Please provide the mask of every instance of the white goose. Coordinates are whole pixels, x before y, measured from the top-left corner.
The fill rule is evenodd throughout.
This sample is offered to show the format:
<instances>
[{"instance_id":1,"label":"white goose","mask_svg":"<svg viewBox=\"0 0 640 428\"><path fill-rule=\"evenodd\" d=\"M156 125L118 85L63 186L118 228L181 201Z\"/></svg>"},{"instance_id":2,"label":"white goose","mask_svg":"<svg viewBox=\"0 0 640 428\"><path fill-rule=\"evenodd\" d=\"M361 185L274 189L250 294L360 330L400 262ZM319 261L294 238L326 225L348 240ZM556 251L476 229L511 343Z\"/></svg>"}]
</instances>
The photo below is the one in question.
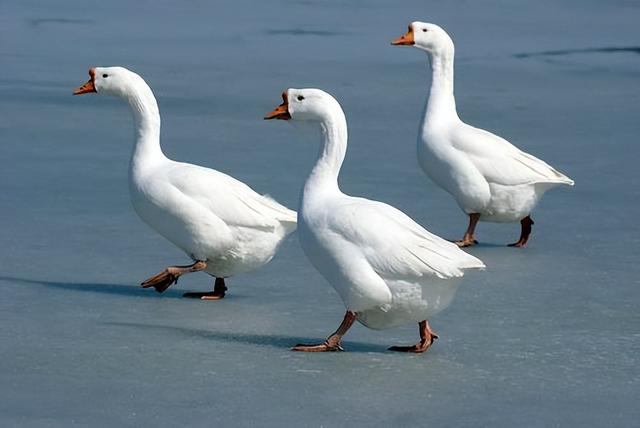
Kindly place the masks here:
<instances>
[{"instance_id":1,"label":"white goose","mask_svg":"<svg viewBox=\"0 0 640 428\"><path fill-rule=\"evenodd\" d=\"M418 136L418 160L421 167L432 180L452 195L469 218L469 226L462 240L456 243L461 246L469 246L476 243L474 235L476 225L479 220L497 222L521 222L521 235L518 241L509 246L523 247L527 243L533 223L530 213L546 191L560 184L573 185L573 181L541 160L520 150L505 140L489 132L467 125L459 119L456 109L454 94L454 44L448 34L436 24L414 22L409 25L408 32L391 43L395 45L412 45L428 53L432 71L431 85Z\"/></svg>"},{"instance_id":2,"label":"white goose","mask_svg":"<svg viewBox=\"0 0 640 428\"><path fill-rule=\"evenodd\" d=\"M392 351L425 352L437 336L429 327L427 318L448 306L452 299L465 269L485 267L480 260L460 250L457 246L430 233L402 212L387 204L362 198L345 195L338 186L338 176L347 148L347 121L338 102L330 95L318 89L289 89L283 93L284 102L264 118L318 122L322 130L323 140L317 161L303 188L299 204L298 221L298 234L302 248L312 263L336 290L344 301L346 312L342 325L324 343L316 345L297 345L293 349L297 351L339 351L341 339L356 319L371 329L384 329L415 321L419 324L420 342L414 346L392 347Z\"/></svg>"},{"instance_id":3,"label":"white goose","mask_svg":"<svg viewBox=\"0 0 640 428\"><path fill-rule=\"evenodd\" d=\"M259 194L240 181L215 170L171 160L165 156L160 147L160 116L156 100L150 88L138 74L121 67L97 67L89 70L90 80L74 91L75 95L96 92L121 97L129 103L135 123L135 142L129 168L129 188L133 207L142 220L186 253L195 262L187 266L171 266L142 283L143 287L153 287L161 293L177 281L180 275L190 272L204 271L216 278L213 293L186 293L185 297L196 297L205 300L223 299L226 289L224 278L258 268L271 260L284 237L296 229L296 213L279 204L270 198Z\"/></svg>"}]
</instances>

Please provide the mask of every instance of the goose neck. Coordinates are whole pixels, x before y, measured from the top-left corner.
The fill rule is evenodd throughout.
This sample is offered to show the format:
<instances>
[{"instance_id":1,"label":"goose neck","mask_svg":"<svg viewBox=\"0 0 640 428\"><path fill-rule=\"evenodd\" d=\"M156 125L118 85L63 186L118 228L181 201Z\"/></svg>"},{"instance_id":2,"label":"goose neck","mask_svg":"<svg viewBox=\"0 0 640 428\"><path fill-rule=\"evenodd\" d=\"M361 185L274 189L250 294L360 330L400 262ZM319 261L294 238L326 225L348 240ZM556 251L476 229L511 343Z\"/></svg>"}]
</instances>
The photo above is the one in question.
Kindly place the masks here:
<instances>
[{"instance_id":1,"label":"goose neck","mask_svg":"<svg viewBox=\"0 0 640 428\"><path fill-rule=\"evenodd\" d=\"M429 59L432 76L428 100L425 112L425 118L431 118L446 119L442 116L457 117L454 93L454 52L448 51L429 54Z\"/></svg>"},{"instance_id":2,"label":"goose neck","mask_svg":"<svg viewBox=\"0 0 640 428\"><path fill-rule=\"evenodd\" d=\"M133 115L134 121L135 143L133 149L131 160L131 167L132 171L139 170L145 166L166 158L163 153L160 144L160 128L161 124L159 111L157 102L150 88L141 81L131 92L126 96Z\"/></svg>"},{"instance_id":3,"label":"goose neck","mask_svg":"<svg viewBox=\"0 0 640 428\"><path fill-rule=\"evenodd\" d=\"M320 190L339 190L338 183L339 172L345 157L348 137L346 119L342 111L332 111L320 124L322 135L322 143L320 147L316 163L305 185L304 193Z\"/></svg>"}]
</instances>

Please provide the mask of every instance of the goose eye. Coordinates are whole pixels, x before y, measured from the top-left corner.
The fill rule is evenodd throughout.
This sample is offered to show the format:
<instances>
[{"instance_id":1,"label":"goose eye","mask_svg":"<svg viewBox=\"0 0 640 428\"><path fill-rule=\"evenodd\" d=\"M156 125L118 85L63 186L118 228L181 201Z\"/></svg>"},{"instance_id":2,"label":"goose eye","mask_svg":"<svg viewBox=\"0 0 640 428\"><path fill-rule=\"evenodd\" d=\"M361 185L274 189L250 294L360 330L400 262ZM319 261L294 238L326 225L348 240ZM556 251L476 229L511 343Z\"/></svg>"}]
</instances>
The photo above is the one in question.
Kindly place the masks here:
<instances>
[{"instance_id":1,"label":"goose eye","mask_svg":"<svg viewBox=\"0 0 640 428\"><path fill-rule=\"evenodd\" d=\"M425 28L422 29L423 32L427 32L428 30Z\"/></svg>"},{"instance_id":2,"label":"goose eye","mask_svg":"<svg viewBox=\"0 0 640 428\"><path fill-rule=\"evenodd\" d=\"M103 74L102 77L104 78L106 78L110 75L106 74Z\"/></svg>"},{"instance_id":3,"label":"goose eye","mask_svg":"<svg viewBox=\"0 0 640 428\"><path fill-rule=\"evenodd\" d=\"M299 101L301 101L305 99L304 96L300 95L297 97L298 102Z\"/></svg>"}]
</instances>

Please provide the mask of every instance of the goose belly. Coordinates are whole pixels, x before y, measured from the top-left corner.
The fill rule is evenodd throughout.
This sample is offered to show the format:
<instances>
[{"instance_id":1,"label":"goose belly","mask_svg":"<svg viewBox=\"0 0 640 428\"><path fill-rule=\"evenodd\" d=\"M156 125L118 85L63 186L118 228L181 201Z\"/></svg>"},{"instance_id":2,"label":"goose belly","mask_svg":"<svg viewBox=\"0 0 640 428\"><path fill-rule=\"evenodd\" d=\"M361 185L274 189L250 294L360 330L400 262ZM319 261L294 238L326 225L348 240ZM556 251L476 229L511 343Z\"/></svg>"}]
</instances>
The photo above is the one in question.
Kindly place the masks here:
<instances>
[{"instance_id":1,"label":"goose belly","mask_svg":"<svg viewBox=\"0 0 640 428\"><path fill-rule=\"evenodd\" d=\"M357 247L332 235L331 232L325 233L314 228L309 228L300 215L298 225L298 235L301 246L305 254L315 268L333 287L341 297L347 309L356 312L368 308L380 307L388 304L391 300L391 295L385 282L370 266Z\"/></svg>"},{"instance_id":2,"label":"goose belly","mask_svg":"<svg viewBox=\"0 0 640 428\"><path fill-rule=\"evenodd\" d=\"M259 267L271 260L279 244L286 234L284 227L277 225L274 230L267 230L228 226L217 217L192 214L169 207L158 206L139 193L132 193L132 203L136 212L143 221L153 229L183 251L193 260L203 260L207 262L206 272L217 277L227 277L238 273L250 271Z\"/></svg>"},{"instance_id":3,"label":"goose belly","mask_svg":"<svg viewBox=\"0 0 640 428\"><path fill-rule=\"evenodd\" d=\"M439 186L452 195L462 210L468 214L482 212L490 202L491 196L489 185L484 177L464 155L451 148L434 146L424 141L418 141L418 163L427 176Z\"/></svg>"},{"instance_id":4,"label":"goose belly","mask_svg":"<svg viewBox=\"0 0 640 428\"><path fill-rule=\"evenodd\" d=\"M228 247L226 251L209 255L207 259L207 272L217 277L228 277L237 274L252 271L266 264L271 261L283 239L286 235L286 231L284 227L279 226L273 231L268 231L244 228L239 228L234 232L235 240L232 246Z\"/></svg>"},{"instance_id":5,"label":"goose belly","mask_svg":"<svg viewBox=\"0 0 640 428\"><path fill-rule=\"evenodd\" d=\"M485 210L481 212L481 220L492 222L515 222L519 221L531 213L545 192L555 184L543 183L512 185L505 185L490 183L491 195L490 203L486 206Z\"/></svg>"},{"instance_id":6,"label":"goose belly","mask_svg":"<svg viewBox=\"0 0 640 428\"><path fill-rule=\"evenodd\" d=\"M207 234L201 227L193 222L189 221L173 212L157 205L142 197L132 195L132 203L135 210L138 215L144 222L158 233L188 254L191 258L202 260L205 254L211 252L212 237L208 239Z\"/></svg>"},{"instance_id":7,"label":"goose belly","mask_svg":"<svg viewBox=\"0 0 640 428\"><path fill-rule=\"evenodd\" d=\"M457 279L444 279L431 278L416 282L412 282L400 280L386 280L392 295L392 300L389 305L357 312L357 320L368 328L379 330L396 327L412 323L417 323L427 319L448 307L454 297L461 280Z\"/></svg>"}]
</instances>

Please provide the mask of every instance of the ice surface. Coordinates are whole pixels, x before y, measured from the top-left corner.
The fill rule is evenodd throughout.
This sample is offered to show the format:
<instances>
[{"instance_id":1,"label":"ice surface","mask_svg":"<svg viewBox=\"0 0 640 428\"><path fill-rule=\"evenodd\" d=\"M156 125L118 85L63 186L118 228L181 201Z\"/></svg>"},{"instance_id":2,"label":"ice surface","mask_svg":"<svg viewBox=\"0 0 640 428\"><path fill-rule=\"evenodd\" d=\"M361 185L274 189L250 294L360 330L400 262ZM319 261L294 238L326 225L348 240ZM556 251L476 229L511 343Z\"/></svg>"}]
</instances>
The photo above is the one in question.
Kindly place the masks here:
<instances>
[{"instance_id":1,"label":"ice surface","mask_svg":"<svg viewBox=\"0 0 640 428\"><path fill-rule=\"evenodd\" d=\"M0 425L5 426L412 426L531 426L536 427L633 426L639 418L639 269L638 259L640 59L637 34L640 6L633 1L425 2L354 1L180 2L159 1L49 2L27 0L0 4L0 293ZM344 191L392 203L438 235L460 238L467 222L453 200L424 177L415 160L415 136L428 81L426 56L417 51L388 45L415 18L442 24L457 42L456 92L460 114L468 122L494 131L561 170L577 181L575 188L550 191L533 216L536 221L530 246L522 251L501 246L517 237L518 225L480 224L477 235L483 244L470 250L490 267L467 278L449 309L430 321L441 338L425 356L398 355L385 347L417 340L416 326L375 333L357 324L346 336L345 353L303 355L287 350L296 342L322 339L336 328L344 313L340 299L308 263L292 235L272 263L260 271L230 279L228 299L208 304L179 298L184 290L208 290L212 281L202 273L186 276L163 297L136 284L167 265L186 262L186 257L139 221L129 204L126 174L132 139L130 112L120 100L95 96L71 97L72 89L86 81L89 65L124 65L140 73L155 90L163 117L163 150L173 158L219 168L295 209L300 187L313 162L319 138L316 132L260 119L280 101L279 93L287 87L320 87L336 95L347 113L351 140L340 183Z\"/></svg>"}]
</instances>

